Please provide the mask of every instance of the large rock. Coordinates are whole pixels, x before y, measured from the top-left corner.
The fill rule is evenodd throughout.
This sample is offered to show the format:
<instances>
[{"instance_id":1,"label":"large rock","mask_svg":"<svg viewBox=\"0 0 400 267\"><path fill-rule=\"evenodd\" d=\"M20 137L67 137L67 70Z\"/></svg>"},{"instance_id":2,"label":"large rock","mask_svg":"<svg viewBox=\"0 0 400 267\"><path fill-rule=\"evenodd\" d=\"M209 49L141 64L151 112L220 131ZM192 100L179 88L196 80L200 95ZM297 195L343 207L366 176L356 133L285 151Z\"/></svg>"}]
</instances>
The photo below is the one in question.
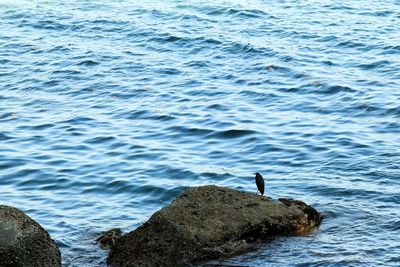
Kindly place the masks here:
<instances>
[{"instance_id":1,"label":"large rock","mask_svg":"<svg viewBox=\"0 0 400 267\"><path fill-rule=\"evenodd\" d=\"M61 266L61 257L60 252L54 241L50 237L48 233L36 222L21 211L15 208L8 206L0 205L0 267L46 267Z\"/></svg>"},{"instance_id":2,"label":"large rock","mask_svg":"<svg viewBox=\"0 0 400 267\"><path fill-rule=\"evenodd\" d=\"M112 266L179 266L214 259L227 257L247 251L256 245L274 236L291 234L295 235L307 233L320 224L322 218L316 210L302 202L289 199L273 200L267 197L215 186L205 186L190 189L183 193L170 205L155 213L148 221L138 228L116 240L112 246L107 262Z\"/></svg>"}]
</instances>

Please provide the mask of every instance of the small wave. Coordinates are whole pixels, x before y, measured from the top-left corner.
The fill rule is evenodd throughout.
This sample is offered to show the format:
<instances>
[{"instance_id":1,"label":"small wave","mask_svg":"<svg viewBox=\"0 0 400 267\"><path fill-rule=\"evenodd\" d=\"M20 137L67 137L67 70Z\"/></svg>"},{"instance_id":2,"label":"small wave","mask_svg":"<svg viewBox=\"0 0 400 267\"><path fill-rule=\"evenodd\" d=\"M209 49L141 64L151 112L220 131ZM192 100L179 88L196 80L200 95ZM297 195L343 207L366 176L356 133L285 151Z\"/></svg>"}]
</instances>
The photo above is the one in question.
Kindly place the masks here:
<instances>
[{"instance_id":1,"label":"small wave","mask_svg":"<svg viewBox=\"0 0 400 267\"><path fill-rule=\"evenodd\" d=\"M46 165L47 164L50 166L60 166L65 165L69 163L69 161L62 159L50 159L46 161Z\"/></svg>"},{"instance_id":2,"label":"small wave","mask_svg":"<svg viewBox=\"0 0 400 267\"><path fill-rule=\"evenodd\" d=\"M127 149L130 150L143 150L147 148L145 146L134 144L136 145L132 145Z\"/></svg>"},{"instance_id":3,"label":"small wave","mask_svg":"<svg viewBox=\"0 0 400 267\"><path fill-rule=\"evenodd\" d=\"M282 75L289 76L296 79L303 79L308 77L308 75L303 72L301 72L289 67L278 65L270 65L264 67L264 70L268 70L270 72L278 72L282 74Z\"/></svg>"},{"instance_id":4,"label":"small wave","mask_svg":"<svg viewBox=\"0 0 400 267\"><path fill-rule=\"evenodd\" d=\"M388 54L399 54L400 52L400 45L394 45L392 46L387 46L383 47L381 52L379 53L383 55Z\"/></svg>"},{"instance_id":5,"label":"small wave","mask_svg":"<svg viewBox=\"0 0 400 267\"><path fill-rule=\"evenodd\" d=\"M356 42L349 40L345 41L339 43L335 45L336 47L349 48L358 48L366 46L364 45L366 44Z\"/></svg>"},{"instance_id":6,"label":"small wave","mask_svg":"<svg viewBox=\"0 0 400 267\"><path fill-rule=\"evenodd\" d=\"M64 31L66 30L71 26L62 24L61 23L50 20L40 20L31 25L36 29L43 30L49 30Z\"/></svg>"},{"instance_id":7,"label":"small wave","mask_svg":"<svg viewBox=\"0 0 400 267\"><path fill-rule=\"evenodd\" d=\"M19 179L23 179L22 183L23 183L27 180L24 180L29 176L41 179L39 178L42 177L43 171L39 169L26 168L21 170L20 170L14 173L13 176ZM31 180L30 178L29 180Z\"/></svg>"},{"instance_id":8,"label":"small wave","mask_svg":"<svg viewBox=\"0 0 400 267\"><path fill-rule=\"evenodd\" d=\"M362 104L355 105L348 108L346 110L359 117L378 116L380 116L384 114L386 110L387 109L385 109L381 107L376 104L372 103L360 103Z\"/></svg>"},{"instance_id":9,"label":"small wave","mask_svg":"<svg viewBox=\"0 0 400 267\"><path fill-rule=\"evenodd\" d=\"M208 61L204 61L194 60L195 61L191 61L184 64L187 67L204 68L208 68L210 67L210 63Z\"/></svg>"},{"instance_id":10,"label":"small wave","mask_svg":"<svg viewBox=\"0 0 400 267\"><path fill-rule=\"evenodd\" d=\"M8 158L4 158L0 156L1 163L0 164L0 170L5 170L11 168L19 167L27 164L28 162L28 161L24 159Z\"/></svg>"},{"instance_id":11,"label":"small wave","mask_svg":"<svg viewBox=\"0 0 400 267\"><path fill-rule=\"evenodd\" d=\"M65 54L74 51L71 48L66 45L59 45L52 47L46 50L45 52L48 53L61 53Z\"/></svg>"},{"instance_id":12,"label":"small wave","mask_svg":"<svg viewBox=\"0 0 400 267\"><path fill-rule=\"evenodd\" d=\"M229 109L229 107L222 104L212 104L208 106L204 109L207 110L212 109L222 111L228 111Z\"/></svg>"},{"instance_id":13,"label":"small wave","mask_svg":"<svg viewBox=\"0 0 400 267\"><path fill-rule=\"evenodd\" d=\"M86 60L82 61L76 65L83 66L95 66L100 64L99 62L92 60Z\"/></svg>"},{"instance_id":14,"label":"small wave","mask_svg":"<svg viewBox=\"0 0 400 267\"><path fill-rule=\"evenodd\" d=\"M277 98L278 98L278 94L277 96L276 94L271 92L271 93L260 92L253 90L243 90L238 94L245 96L246 96L259 101L264 100L272 101Z\"/></svg>"},{"instance_id":15,"label":"small wave","mask_svg":"<svg viewBox=\"0 0 400 267\"><path fill-rule=\"evenodd\" d=\"M389 10L379 10L381 11L367 12L361 12L360 15L374 16L379 17L387 17L397 13L394 12Z\"/></svg>"},{"instance_id":16,"label":"small wave","mask_svg":"<svg viewBox=\"0 0 400 267\"><path fill-rule=\"evenodd\" d=\"M29 179L25 179L19 182L18 181L18 186L26 190L32 190L30 189L46 191L51 190L64 189L69 184L69 180L65 179L57 179L49 175L46 175L43 171L38 173L42 173L41 178L36 177L36 178Z\"/></svg>"},{"instance_id":17,"label":"small wave","mask_svg":"<svg viewBox=\"0 0 400 267\"><path fill-rule=\"evenodd\" d=\"M317 90L313 92L330 95L341 93L352 93L356 92L356 90L347 86L335 85L331 85L333 86L322 86Z\"/></svg>"},{"instance_id":18,"label":"small wave","mask_svg":"<svg viewBox=\"0 0 400 267\"><path fill-rule=\"evenodd\" d=\"M153 33L149 38L147 41L148 42L155 42L163 44L168 43L174 43L179 42L183 40L185 40L185 38L183 37L176 36L169 33L158 33L157 35L153 36L155 34Z\"/></svg>"},{"instance_id":19,"label":"small wave","mask_svg":"<svg viewBox=\"0 0 400 267\"><path fill-rule=\"evenodd\" d=\"M342 11L344 10L348 11L350 10L354 10L354 8L353 7L346 4L341 4L343 3L337 4L339 3L332 3L334 4L330 4L324 5L324 8L327 8L333 10L338 10Z\"/></svg>"},{"instance_id":20,"label":"small wave","mask_svg":"<svg viewBox=\"0 0 400 267\"><path fill-rule=\"evenodd\" d=\"M194 40L203 42L207 44L219 45L223 43L222 42L216 39L209 37L199 37L195 39Z\"/></svg>"},{"instance_id":21,"label":"small wave","mask_svg":"<svg viewBox=\"0 0 400 267\"><path fill-rule=\"evenodd\" d=\"M59 123L67 125L87 124L89 122L94 122L95 120L89 117L78 116L70 119L59 122Z\"/></svg>"},{"instance_id":22,"label":"small wave","mask_svg":"<svg viewBox=\"0 0 400 267\"><path fill-rule=\"evenodd\" d=\"M184 134L184 136L188 136L186 135L193 136L206 136L210 134L214 133L214 131L210 129L200 128L191 127L179 126L174 126L167 128L167 131Z\"/></svg>"},{"instance_id":23,"label":"small wave","mask_svg":"<svg viewBox=\"0 0 400 267\"><path fill-rule=\"evenodd\" d=\"M0 141L5 141L13 139L13 137L5 133L0 132Z\"/></svg>"},{"instance_id":24,"label":"small wave","mask_svg":"<svg viewBox=\"0 0 400 267\"><path fill-rule=\"evenodd\" d=\"M109 136L97 136L99 137L95 137L84 141L85 143L90 144L102 144L111 142L115 140L115 137Z\"/></svg>"},{"instance_id":25,"label":"small wave","mask_svg":"<svg viewBox=\"0 0 400 267\"><path fill-rule=\"evenodd\" d=\"M180 167L173 164L158 164L153 170L149 171L150 177L156 176L157 177L164 177L165 181L182 181L193 180L198 179L198 174L192 171L185 168Z\"/></svg>"},{"instance_id":26,"label":"small wave","mask_svg":"<svg viewBox=\"0 0 400 267\"><path fill-rule=\"evenodd\" d=\"M326 60L322 61L323 64L327 66L337 66L337 64L336 63L329 60Z\"/></svg>"},{"instance_id":27,"label":"small wave","mask_svg":"<svg viewBox=\"0 0 400 267\"><path fill-rule=\"evenodd\" d=\"M145 119L146 120L166 121L170 121L175 119L175 117L171 115L164 114L160 114L154 113L150 111L146 110L137 110L139 111L135 111L127 113L126 113L119 115L119 117L123 117L129 120Z\"/></svg>"},{"instance_id":28,"label":"small wave","mask_svg":"<svg viewBox=\"0 0 400 267\"><path fill-rule=\"evenodd\" d=\"M378 68L384 67L391 64L391 62L387 60L379 60L381 61L372 62L374 63L361 64L356 67L358 67L365 70L377 69Z\"/></svg>"},{"instance_id":29,"label":"small wave","mask_svg":"<svg viewBox=\"0 0 400 267\"><path fill-rule=\"evenodd\" d=\"M58 75L62 74L69 75L78 75L82 74L82 72L77 70L70 70L67 69L63 70L56 70L51 72L52 75Z\"/></svg>"},{"instance_id":30,"label":"small wave","mask_svg":"<svg viewBox=\"0 0 400 267\"><path fill-rule=\"evenodd\" d=\"M257 134L257 131L247 130L232 129L230 130L220 131L212 134L209 137L221 139L230 139L243 137L245 136Z\"/></svg>"},{"instance_id":31,"label":"small wave","mask_svg":"<svg viewBox=\"0 0 400 267\"><path fill-rule=\"evenodd\" d=\"M324 186L320 185L315 185L307 186L307 190L311 191L313 194L318 195L330 196L339 199L347 199L349 200L357 198L367 199L371 199L371 198L375 199L380 196L380 192L375 191L362 188L356 188L336 187L328 185L325 184Z\"/></svg>"},{"instance_id":32,"label":"small wave","mask_svg":"<svg viewBox=\"0 0 400 267\"><path fill-rule=\"evenodd\" d=\"M0 114L0 120L8 120L12 119L15 115L15 113L13 112L5 112L7 113Z\"/></svg>"},{"instance_id":33,"label":"small wave","mask_svg":"<svg viewBox=\"0 0 400 267\"><path fill-rule=\"evenodd\" d=\"M312 81L302 85L299 87L297 87L281 88L280 91L289 92L294 93L294 92L298 93L307 94L314 94L329 95L333 95L343 93L353 93L357 92L356 90L352 88L347 86L335 85L329 85L321 83L317 81Z\"/></svg>"},{"instance_id":34,"label":"small wave","mask_svg":"<svg viewBox=\"0 0 400 267\"><path fill-rule=\"evenodd\" d=\"M5 64L3 65L11 63L12 61L8 59L3 58L1 59L0 60L0 64Z\"/></svg>"},{"instance_id":35,"label":"small wave","mask_svg":"<svg viewBox=\"0 0 400 267\"><path fill-rule=\"evenodd\" d=\"M54 145L49 148L49 150L60 151L72 151L78 153L76 154L81 154L91 150L89 146L84 145L80 144L79 145L75 144L70 144L72 145Z\"/></svg>"},{"instance_id":36,"label":"small wave","mask_svg":"<svg viewBox=\"0 0 400 267\"><path fill-rule=\"evenodd\" d=\"M54 124L46 123L44 124L37 125L31 126L24 125L22 126L18 126L17 129L26 130L31 130L38 131L45 130L51 128L55 126Z\"/></svg>"},{"instance_id":37,"label":"small wave","mask_svg":"<svg viewBox=\"0 0 400 267\"><path fill-rule=\"evenodd\" d=\"M182 21L187 21L191 23L193 23L195 21L202 23L207 23L212 22L214 21L208 18L205 18L198 15L192 14L179 14L175 19Z\"/></svg>"},{"instance_id":38,"label":"small wave","mask_svg":"<svg viewBox=\"0 0 400 267\"><path fill-rule=\"evenodd\" d=\"M392 222L385 226L390 230L395 231L399 231L400 229L400 221L394 221L396 222Z\"/></svg>"},{"instance_id":39,"label":"small wave","mask_svg":"<svg viewBox=\"0 0 400 267\"><path fill-rule=\"evenodd\" d=\"M397 117L400 117L400 106L396 107L394 107L386 109L385 114L386 115L390 115L394 116L393 115ZM398 125L397 123L394 125Z\"/></svg>"},{"instance_id":40,"label":"small wave","mask_svg":"<svg viewBox=\"0 0 400 267\"><path fill-rule=\"evenodd\" d=\"M252 57L266 57L273 56L277 53L276 52L268 48L262 47L256 47L253 45L249 43L245 44L237 42L232 42L230 43L225 45L224 49L222 50L230 54L239 54L245 58Z\"/></svg>"},{"instance_id":41,"label":"small wave","mask_svg":"<svg viewBox=\"0 0 400 267\"><path fill-rule=\"evenodd\" d=\"M175 68L165 67L167 68L161 68L156 70L156 73L160 74L171 75L178 75L182 73L181 71Z\"/></svg>"},{"instance_id":42,"label":"small wave","mask_svg":"<svg viewBox=\"0 0 400 267\"><path fill-rule=\"evenodd\" d=\"M126 155L124 155L124 159L128 161L132 161L132 160L136 161L141 160L148 160L153 161L158 160L160 161L164 159L165 157L165 155L163 153L159 152L144 151L140 149L138 150L131 151Z\"/></svg>"},{"instance_id":43,"label":"small wave","mask_svg":"<svg viewBox=\"0 0 400 267\"><path fill-rule=\"evenodd\" d=\"M221 16L226 17L228 16L234 18L234 17L245 18L259 18L264 17L270 15L259 9L234 8L230 7L220 6L204 6L206 7L202 7L196 8L199 10L205 13L209 16L213 16L217 17Z\"/></svg>"},{"instance_id":44,"label":"small wave","mask_svg":"<svg viewBox=\"0 0 400 267\"><path fill-rule=\"evenodd\" d=\"M253 18L257 18L268 17L269 19L276 18L273 16L271 16L264 12L264 11L256 9L234 9L230 8L230 9L223 13L226 15L233 15L234 17L245 18L243 19Z\"/></svg>"}]
</instances>

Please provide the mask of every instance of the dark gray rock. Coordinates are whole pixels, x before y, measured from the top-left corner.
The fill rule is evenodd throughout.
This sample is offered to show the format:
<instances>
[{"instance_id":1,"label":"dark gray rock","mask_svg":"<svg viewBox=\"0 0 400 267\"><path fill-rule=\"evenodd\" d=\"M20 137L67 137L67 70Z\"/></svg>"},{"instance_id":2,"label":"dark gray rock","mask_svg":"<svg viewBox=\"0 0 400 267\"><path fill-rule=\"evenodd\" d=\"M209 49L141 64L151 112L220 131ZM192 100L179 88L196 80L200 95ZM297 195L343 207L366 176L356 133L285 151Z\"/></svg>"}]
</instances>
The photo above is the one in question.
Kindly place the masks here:
<instances>
[{"instance_id":1,"label":"dark gray rock","mask_svg":"<svg viewBox=\"0 0 400 267\"><path fill-rule=\"evenodd\" d=\"M96 241L100 246L103 249L108 249L115 243L117 239L121 237L122 232L120 228L113 228L113 229L103 232L96 240Z\"/></svg>"},{"instance_id":2,"label":"dark gray rock","mask_svg":"<svg viewBox=\"0 0 400 267\"><path fill-rule=\"evenodd\" d=\"M21 211L10 206L0 205L0 267L46 267L61 266L61 255L59 250L55 243L50 237L48 233L36 222Z\"/></svg>"},{"instance_id":3,"label":"dark gray rock","mask_svg":"<svg viewBox=\"0 0 400 267\"><path fill-rule=\"evenodd\" d=\"M155 213L148 221L138 228L116 240L110 251L107 262L112 266L179 266L201 262L209 260L229 257L249 250L275 236L282 235L296 235L308 233L320 224L322 218L316 210L302 202L288 199L273 200L267 197L215 186L205 186L190 189L183 193L170 205Z\"/></svg>"}]
</instances>

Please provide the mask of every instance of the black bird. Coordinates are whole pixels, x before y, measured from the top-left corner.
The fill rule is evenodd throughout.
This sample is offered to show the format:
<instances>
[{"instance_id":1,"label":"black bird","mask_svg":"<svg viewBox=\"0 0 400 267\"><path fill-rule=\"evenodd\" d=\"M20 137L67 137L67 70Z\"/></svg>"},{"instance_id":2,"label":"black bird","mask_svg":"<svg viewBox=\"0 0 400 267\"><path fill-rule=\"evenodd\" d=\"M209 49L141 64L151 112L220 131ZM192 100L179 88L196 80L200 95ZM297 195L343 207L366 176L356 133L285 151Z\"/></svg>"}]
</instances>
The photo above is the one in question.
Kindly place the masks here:
<instances>
[{"instance_id":1,"label":"black bird","mask_svg":"<svg viewBox=\"0 0 400 267\"><path fill-rule=\"evenodd\" d=\"M264 195L264 189L265 187L264 180L261 174L257 172L256 174L255 172L255 179L258 190L261 194L262 195Z\"/></svg>"}]
</instances>

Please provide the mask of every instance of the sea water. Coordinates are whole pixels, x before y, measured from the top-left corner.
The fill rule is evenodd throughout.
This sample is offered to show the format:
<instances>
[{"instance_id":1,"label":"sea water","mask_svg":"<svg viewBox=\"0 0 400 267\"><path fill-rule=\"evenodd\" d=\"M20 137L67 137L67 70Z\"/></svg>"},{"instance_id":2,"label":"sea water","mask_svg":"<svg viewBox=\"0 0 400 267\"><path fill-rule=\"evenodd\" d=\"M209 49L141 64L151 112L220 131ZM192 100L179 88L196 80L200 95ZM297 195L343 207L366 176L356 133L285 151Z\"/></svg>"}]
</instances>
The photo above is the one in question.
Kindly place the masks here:
<instances>
[{"instance_id":1,"label":"sea water","mask_svg":"<svg viewBox=\"0 0 400 267\"><path fill-rule=\"evenodd\" d=\"M297 1L232 1L104 1L0 1L0 203L18 207L46 228L61 248L63 266L104 266L107 252L99 249L94 240L103 231L117 226L128 232L146 221L152 213L168 204L188 187L213 184L256 193L253 172L261 172L266 180L266 194L274 198L289 197L306 201L326 216L320 228L308 236L278 238L255 251L220 263L233 266L399 266L400 257L400 1L352 1L315 0Z\"/></svg>"}]
</instances>

